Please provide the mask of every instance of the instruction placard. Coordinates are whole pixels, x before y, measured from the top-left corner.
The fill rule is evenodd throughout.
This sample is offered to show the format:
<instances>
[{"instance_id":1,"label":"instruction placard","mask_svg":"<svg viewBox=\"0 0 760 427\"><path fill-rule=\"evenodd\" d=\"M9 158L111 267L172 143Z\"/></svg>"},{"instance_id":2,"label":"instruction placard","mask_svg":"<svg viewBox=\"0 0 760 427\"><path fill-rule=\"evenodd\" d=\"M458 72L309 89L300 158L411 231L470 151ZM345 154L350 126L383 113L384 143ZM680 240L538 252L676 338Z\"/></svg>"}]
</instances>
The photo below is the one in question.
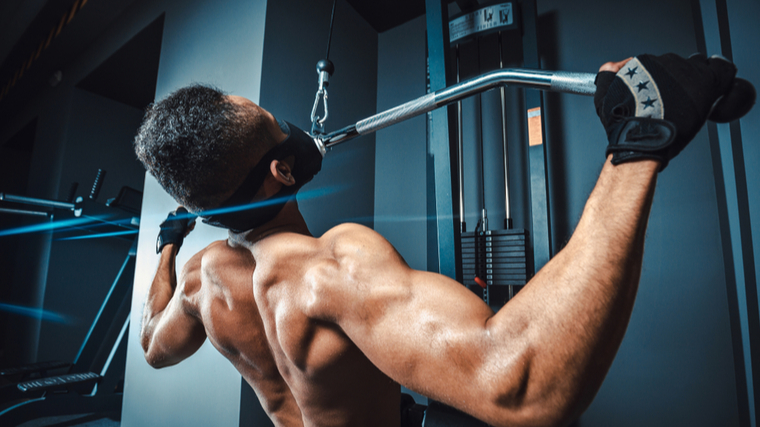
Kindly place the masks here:
<instances>
[{"instance_id":1,"label":"instruction placard","mask_svg":"<svg viewBox=\"0 0 760 427\"><path fill-rule=\"evenodd\" d=\"M465 14L454 19L449 22L449 27L450 43L455 44L465 40L467 38L477 35L514 28L516 27L515 23L513 3L509 2L484 7L473 12Z\"/></svg>"}]
</instances>

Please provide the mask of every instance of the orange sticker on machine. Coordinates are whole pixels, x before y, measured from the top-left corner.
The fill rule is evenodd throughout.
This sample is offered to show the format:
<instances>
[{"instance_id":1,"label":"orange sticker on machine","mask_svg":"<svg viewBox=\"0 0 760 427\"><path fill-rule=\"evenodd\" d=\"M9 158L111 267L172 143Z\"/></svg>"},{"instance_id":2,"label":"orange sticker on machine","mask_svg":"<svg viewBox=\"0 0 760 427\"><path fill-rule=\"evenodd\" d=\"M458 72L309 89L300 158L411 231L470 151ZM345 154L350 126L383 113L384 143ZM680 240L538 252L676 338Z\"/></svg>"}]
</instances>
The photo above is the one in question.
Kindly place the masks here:
<instances>
[{"instance_id":1,"label":"orange sticker on machine","mask_svg":"<svg viewBox=\"0 0 760 427\"><path fill-rule=\"evenodd\" d=\"M529 142L529 146L541 145L543 142L541 120L541 107L538 107L527 110L528 130Z\"/></svg>"}]
</instances>

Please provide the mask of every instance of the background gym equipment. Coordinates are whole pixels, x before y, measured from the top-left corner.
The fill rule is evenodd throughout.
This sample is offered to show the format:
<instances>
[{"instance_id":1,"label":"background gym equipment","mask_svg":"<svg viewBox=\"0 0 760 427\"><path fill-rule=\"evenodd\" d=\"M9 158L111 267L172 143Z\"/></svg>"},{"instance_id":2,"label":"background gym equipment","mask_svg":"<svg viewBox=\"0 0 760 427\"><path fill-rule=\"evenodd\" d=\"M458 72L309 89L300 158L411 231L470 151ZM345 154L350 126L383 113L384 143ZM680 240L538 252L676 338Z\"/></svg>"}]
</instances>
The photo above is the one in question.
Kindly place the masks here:
<instances>
[{"instance_id":1,"label":"background gym equipment","mask_svg":"<svg viewBox=\"0 0 760 427\"><path fill-rule=\"evenodd\" d=\"M126 334L128 330L136 251L136 240L142 193L126 186L121 188L118 195L102 204L97 201L107 171L99 169L87 198L74 196L79 184L72 184L66 201L50 200L0 193L0 201L43 207L44 211L24 209L7 209L26 215L30 212L38 212L51 222L41 229L55 229L58 240L104 237L130 238L133 243L91 325L73 362L50 361L0 370L0 425L16 425L32 419L53 416L97 413L107 415L121 413L124 369L126 356ZM53 376L48 374L65 369L65 373ZM4 230L9 234L15 230ZM17 232L31 232L25 229Z\"/></svg>"},{"instance_id":2,"label":"background gym equipment","mask_svg":"<svg viewBox=\"0 0 760 427\"><path fill-rule=\"evenodd\" d=\"M136 251L136 238L98 312L78 353L72 363L51 362L1 370L0 376L6 383L0 387L0 425L17 425L30 420L44 417L96 413L107 415L121 413L123 383L127 344L126 335L128 330ZM69 367L64 375L47 376L46 371Z\"/></svg>"},{"instance_id":3,"label":"background gym equipment","mask_svg":"<svg viewBox=\"0 0 760 427\"><path fill-rule=\"evenodd\" d=\"M72 183L67 200L63 201L37 198L4 193L0 193L0 201L10 202L14 204L35 206L45 208L45 210L37 210L25 208L0 207L2 212L43 217L50 220L55 219L79 219L74 222L51 223L47 229L65 230L74 233L61 236L58 238L87 238L78 232L83 230L95 234L91 237L104 237L133 235L137 233L139 226L139 217L142 201L142 192L126 186L121 188L117 196L109 199L104 204L96 201L107 172L99 168L88 197L74 197L79 183ZM25 229L19 230L0 230L0 235L27 232Z\"/></svg>"}]
</instances>

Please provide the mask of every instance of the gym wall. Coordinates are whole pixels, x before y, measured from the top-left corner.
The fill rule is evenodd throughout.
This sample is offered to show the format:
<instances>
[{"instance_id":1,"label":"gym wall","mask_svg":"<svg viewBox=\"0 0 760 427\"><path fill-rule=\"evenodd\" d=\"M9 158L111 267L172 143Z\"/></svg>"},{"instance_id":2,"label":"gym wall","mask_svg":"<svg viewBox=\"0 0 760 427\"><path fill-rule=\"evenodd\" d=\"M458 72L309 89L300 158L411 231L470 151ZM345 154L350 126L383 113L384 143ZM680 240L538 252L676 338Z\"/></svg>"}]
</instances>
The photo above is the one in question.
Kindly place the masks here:
<instances>
[{"instance_id":1,"label":"gym wall","mask_svg":"<svg viewBox=\"0 0 760 427\"><path fill-rule=\"evenodd\" d=\"M661 175L650 223L640 293L626 338L601 392L577 425L586 426L738 425L736 388L714 181L707 137L705 132ZM165 12L166 18L156 98L160 98L182 85L196 81L216 84L226 91L257 100L276 115L306 129L317 81L314 65L324 54L331 1L282 1L136 0L103 35L63 72L73 82L83 77L143 28ZM323 171L302 191L328 195L299 200L313 234L319 234L338 222L349 220L370 224L387 237L414 268L426 269L427 236L424 222L416 218L426 216L425 118L417 118L337 148L327 156ZM129 340L123 420L125 426L176 425L267 425L253 397L232 366L207 343L197 354L176 367L155 371L145 363L137 336L144 296L158 259L153 248L159 222L177 205L147 176ZM697 48L690 0L643 0L632 8L621 2L538 0L540 44L545 68L594 72L602 62L644 52L689 54ZM330 89L331 130L425 93L424 17L377 35L340 0L331 56L337 67ZM571 234L601 168L605 139L589 97L551 94L546 97L546 123L553 251L558 252ZM75 93L65 85L49 91L16 120L19 129L39 115L31 170L46 172L29 177L30 196L56 198L69 184L62 176L66 130ZM756 57L758 3L754 0L727 0L734 56L743 76L760 83L760 60ZM756 108L741 121L750 207L754 224L760 224L760 109ZM34 236L25 244L45 256L24 260L25 280L39 288L27 298L41 303L48 271L49 238ZM179 266L209 241L225 237L224 231L199 225L180 253ZM32 339L24 357L37 356L37 339ZM760 225L751 231L756 248L760 243ZM40 333L39 322L29 321L29 334ZM2 142L17 129L0 129ZM514 201L516 210L527 216L529 208ZM51 354L53 347L41 343L40 354ZM514 186L525 186L518 176L512 180ZM755 266L760 265L760 249L755 252Z\"/></svg>"},{"instance_id":2,"label":"gym wall","mask_svg":"<svg viewBox=\"0 0 760 427\"><path fill-rule=\"evenodd\" d=\"M391 242L412 268L427 270L427 176L425 166L427 161L426 134L427 118L423 115L376 132L374 229ZM377 112L384 111L426 94L425 17L421 16L411 21L378 35L378 55Z\"/></svg>"},{"instance_id":3,"label":"gym wall","mask_svg":"<svg viewBox=\"0 0 760 427\"><path fill-rule=\"evenodd\" d=\"M756 90L760 79L760 57L757 53L757 47L760 42L760 28L755 17L760 16L760 2L752 0L727 0L727 9L730 26L731 47L734 61L740 65L741 73L755 84ZM756 107L746 116L740 120L739 125L741 131L749 208L752 226L752 238L754 250L754 264L757 269L760 264L760 108Z\"/></svg>"},{"instance_id":4,"label":"gym wall","mask_svg":"<svg viewBox=\"0 0 760 427\"><path fill-rule=\"evenodd\" d=\"M268 3L261 87L261 105L277 117L292 123L306 131L311 129L310 116L317 88L316 63L325 57L332 1L287 0ZM347 144L337 146L325 155L321 171L314 179L299 191L299 206L312 234L318 236L336 225L346 222L356 222L372 227L373 219L375 168L375 135L367 135ZM335 65L336 69L328 89L329 118L325 125L327 131L339 129L376 113L377 49L377 33L344 1L337 1L330 53L330 59ZM320 104L319 115L324 114Z\"/></svg>"}]
</instances>

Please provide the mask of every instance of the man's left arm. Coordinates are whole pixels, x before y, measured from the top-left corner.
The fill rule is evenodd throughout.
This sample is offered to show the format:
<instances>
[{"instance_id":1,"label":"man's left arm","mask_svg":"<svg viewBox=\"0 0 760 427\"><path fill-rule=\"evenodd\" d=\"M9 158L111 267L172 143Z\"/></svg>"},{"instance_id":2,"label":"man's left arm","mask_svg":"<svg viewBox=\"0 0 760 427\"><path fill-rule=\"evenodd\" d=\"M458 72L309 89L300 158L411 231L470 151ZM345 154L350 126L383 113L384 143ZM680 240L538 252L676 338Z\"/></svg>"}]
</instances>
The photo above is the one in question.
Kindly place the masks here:
<instances>
[{"instance_id":1,"label":"man's left arm","mask_svg":"<svg viewBox=\"0 0 760 427\"><path fill-rule=\"evenodd\" d=\"M187 299L200 288L200 273L202 252L195 255L185 264L180 275L178 284L176 269L176 256L184 238L194 228L194 219L188 219L186 210L181 208L171 213L161 225L157 248L160 253L159 265L153 281L150 287L143 311L141 330L141 342L147 362L155 368L159 368L176 364L193 354L205 341L206 335L204 327L196 313L191 313L188 309L189 305Z\"/></svg>"}]
</instances>

